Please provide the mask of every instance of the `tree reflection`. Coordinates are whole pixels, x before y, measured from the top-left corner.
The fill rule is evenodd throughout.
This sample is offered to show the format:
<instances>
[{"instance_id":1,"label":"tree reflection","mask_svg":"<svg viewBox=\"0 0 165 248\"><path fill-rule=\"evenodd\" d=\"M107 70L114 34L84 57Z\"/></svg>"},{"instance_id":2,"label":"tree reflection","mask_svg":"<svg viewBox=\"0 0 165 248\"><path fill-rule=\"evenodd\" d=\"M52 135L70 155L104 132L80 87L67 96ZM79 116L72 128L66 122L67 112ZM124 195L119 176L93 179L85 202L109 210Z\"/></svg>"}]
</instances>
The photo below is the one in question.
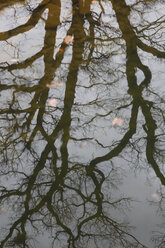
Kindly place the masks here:
<instances>
[{"instance_id":1,"label":"tree reflection","mask_svg":"<svg viewBox=\"0 0 165 248\"><path fill-rule=\"evenodd\" d=\"M114 196L114 189L120 182L120 175L123 169L118 166L116 160L122 158L135 167L147 166L145 158L164 187L165 181L162 165L164 161L163 151L164 139L164 104L163 95L159 95L151 86L152 78L151 69L144 59L141 53L146 53L156 59L165 59L165 54L163 44L158 36L163 32L164 17L159 13L155 21L145 18L145 11L151 4L138 1L131 5L122 0L100 1L96 2L91 0L66 2L59 0L44 0L36 4L32 1L23 5L14 5L13 1L5 2L2 8L7 11L10 20L7 24L7 30L0 31L0 42L4 48L0 65L1 95L0 126L1 164L1 190L0 201L3 208L7 209L9 221L2 230L0 247L34 247L35 241L34 232L38 235L42 232L51 234L51 247L58 247L115 247L146 247L132 233L132 228L123 219L123 213L128 210L131 199L122 195ZM121 116L125 124L120 128L116 128L119 132L113 141L111 137L112 128L109 123L116 116ZM24 22L13 27L11 23L19 17L19 7L26 13ZM137 12L143 20L143 24L137 26L132 17ZM10 14L10 7L15 9L14 16ZM66 36L72 37L71 42L66 42ZM53 81L57 82L55 88L51 86ZM52 99L56 100L54 105L49 104ZM138 71L143 74L139 81ZM102 138L104 132L108 138ZM7 12L1 12L2 16Z\"/></svg>"}]
</instances>

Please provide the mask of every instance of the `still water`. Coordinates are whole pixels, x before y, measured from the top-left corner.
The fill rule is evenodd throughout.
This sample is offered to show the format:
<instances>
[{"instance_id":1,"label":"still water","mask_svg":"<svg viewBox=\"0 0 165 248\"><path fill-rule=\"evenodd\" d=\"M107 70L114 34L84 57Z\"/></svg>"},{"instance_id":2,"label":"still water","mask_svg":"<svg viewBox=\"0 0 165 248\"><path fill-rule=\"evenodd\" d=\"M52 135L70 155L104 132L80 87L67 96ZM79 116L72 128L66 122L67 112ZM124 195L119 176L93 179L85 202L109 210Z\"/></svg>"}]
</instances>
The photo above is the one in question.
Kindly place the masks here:
<instances>
[{"instance_id":1,"label":"still water","mask_svg":"<svg viewBox=\"0 0 165 248\"><path fill-rule=\"evenodd\" d=\"M0 7L0 247L69 248L165 248L165 82L165 2L157 0L63 0L0 0Z\"/></svg>"}]
</instances>

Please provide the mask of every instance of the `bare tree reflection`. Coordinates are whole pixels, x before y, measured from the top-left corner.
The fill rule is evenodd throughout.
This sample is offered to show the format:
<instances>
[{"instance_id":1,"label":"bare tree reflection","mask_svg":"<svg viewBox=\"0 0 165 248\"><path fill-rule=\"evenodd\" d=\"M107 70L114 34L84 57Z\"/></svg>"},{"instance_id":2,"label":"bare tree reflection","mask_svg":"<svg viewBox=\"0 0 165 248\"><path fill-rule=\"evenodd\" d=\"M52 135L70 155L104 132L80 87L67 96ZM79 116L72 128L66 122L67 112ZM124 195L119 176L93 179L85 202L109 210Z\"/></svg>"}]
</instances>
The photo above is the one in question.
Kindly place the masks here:
<instances>
[{"instance_id":1,"label":"bare tree reflection","mask_svg":"<svg viewBox=\"0 0 165 248\"><path fill-rule=\"evenodd\" d=\"M28 20L21 24L0 33L0 42L13 54L18 54L20 59L14 58L10 59L5 51L0 65L1 99L0 122L1 170L1 188L0 202L12 217L2 230L0 247L34 247L35 239L33 232L37 234L47 232L51 234L51 247L58 247L115 247L146 247L133 234L131 226L123 220L123 212L129 209L131 199L122 195L113 197L113 189L120 182L115 163L115 158L123 157L126 161L130 160L133 167L140 167L140 155L144 159L144 149L147 161L164 187L165 177L162 165L164 160L162 147L164 143L164 103L161 96L150 88L152 77L151 69L143 60L141 53L147 53L158 58L165 59L165 54L162 43L155 34L163 30L163 16L158 16L157 20L145 23L138 28L131 19L131 13L139 12L143 17L143 10L141 0L132 5L127 5L124 0L102 2L74 0L70 3L65 3L60 0L44 0L37 4L34 2L24 5L24 11L28 11ZM113 141L110 136L109 121L115 116L121 115L124 120L124 113L126 120L119 135ZM26 40L32 40L39 43L31 44L32 55L28 56ZM143 77L138 83L137 70L142 71ZM101 139L104 131L108 133L109 141ZM2 5L3 8L13 5L13 0ZM150 29L155 30L148 43ZM52 82L62 86L53 88ZM145 94L151 94L151 100L147 98ZM83 155L83 146L88 148ZM50 100L55 100L54 105L50 104ZM33 31L40 36L35 38ZM137 157L136 163L133 156Z\"/></svg>"}]
</instances>

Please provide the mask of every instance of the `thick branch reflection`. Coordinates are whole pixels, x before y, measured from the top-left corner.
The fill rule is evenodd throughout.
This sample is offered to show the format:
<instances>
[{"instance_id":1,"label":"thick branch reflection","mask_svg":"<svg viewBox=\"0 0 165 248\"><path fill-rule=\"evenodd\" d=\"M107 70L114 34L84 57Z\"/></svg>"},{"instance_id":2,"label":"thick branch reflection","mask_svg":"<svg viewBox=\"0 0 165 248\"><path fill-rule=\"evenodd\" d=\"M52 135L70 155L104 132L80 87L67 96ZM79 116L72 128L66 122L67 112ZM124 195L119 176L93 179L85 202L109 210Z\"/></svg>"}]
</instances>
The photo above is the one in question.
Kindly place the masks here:
<instances>
[{"instance_id":1,"label":"thick branch reflection","mask_svg":"<svg viewBox=\"0 0 165 248\"><path fill-rule=\"evenodd\" d=\"M42 247L42 240L46 240L46 247L90 248L101 247L121 248L126 247L149 247L145 242L135 235L133 228L126 217L129 213L134 199L118 190L121 186L124 175L125 165L136 171L149 171L154 174L160 184L160 201L155 203L164 217L163 205L165 196L164 190L165 180L164 166L165 116L164 86L158 85L162 81L165 55L164 48L164 25L165 17L162 11L164 4L159 1L135 1L115 0L103 1L81 0L63 1L59 0L27 1L9 1L0 2L0 21L7 17L6 22L0 29L0 49L1 53L0 62L0 145L1 149L0 158L0 212L2 217L0 237L0 247ZM151 237L157 247L164 247L165 239L164 230ZM149 10L153 14L153 18L148 14ZM154 72L154 63L158 66Z\"/></svg>"}]
</instances>

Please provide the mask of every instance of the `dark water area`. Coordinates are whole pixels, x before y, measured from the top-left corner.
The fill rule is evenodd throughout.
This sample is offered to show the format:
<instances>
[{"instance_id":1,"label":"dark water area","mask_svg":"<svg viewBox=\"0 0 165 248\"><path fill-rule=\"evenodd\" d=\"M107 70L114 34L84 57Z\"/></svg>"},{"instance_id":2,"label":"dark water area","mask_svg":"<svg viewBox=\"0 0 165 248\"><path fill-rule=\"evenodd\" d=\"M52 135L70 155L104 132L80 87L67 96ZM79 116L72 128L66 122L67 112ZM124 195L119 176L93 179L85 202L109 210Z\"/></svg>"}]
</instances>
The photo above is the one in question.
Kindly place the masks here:
<instances>
[{"instance_id":1,"label":"dark water area","mask_svg":"<svg viewBox=\"0 0 165 248\"><path fill-rule=\"evenodd\" d=\"M165 84L165 1L153 0L78 0L0 0L0 7L0 248L16 247L51 248L165 248Z\"/></svg>"}]
</instances>

